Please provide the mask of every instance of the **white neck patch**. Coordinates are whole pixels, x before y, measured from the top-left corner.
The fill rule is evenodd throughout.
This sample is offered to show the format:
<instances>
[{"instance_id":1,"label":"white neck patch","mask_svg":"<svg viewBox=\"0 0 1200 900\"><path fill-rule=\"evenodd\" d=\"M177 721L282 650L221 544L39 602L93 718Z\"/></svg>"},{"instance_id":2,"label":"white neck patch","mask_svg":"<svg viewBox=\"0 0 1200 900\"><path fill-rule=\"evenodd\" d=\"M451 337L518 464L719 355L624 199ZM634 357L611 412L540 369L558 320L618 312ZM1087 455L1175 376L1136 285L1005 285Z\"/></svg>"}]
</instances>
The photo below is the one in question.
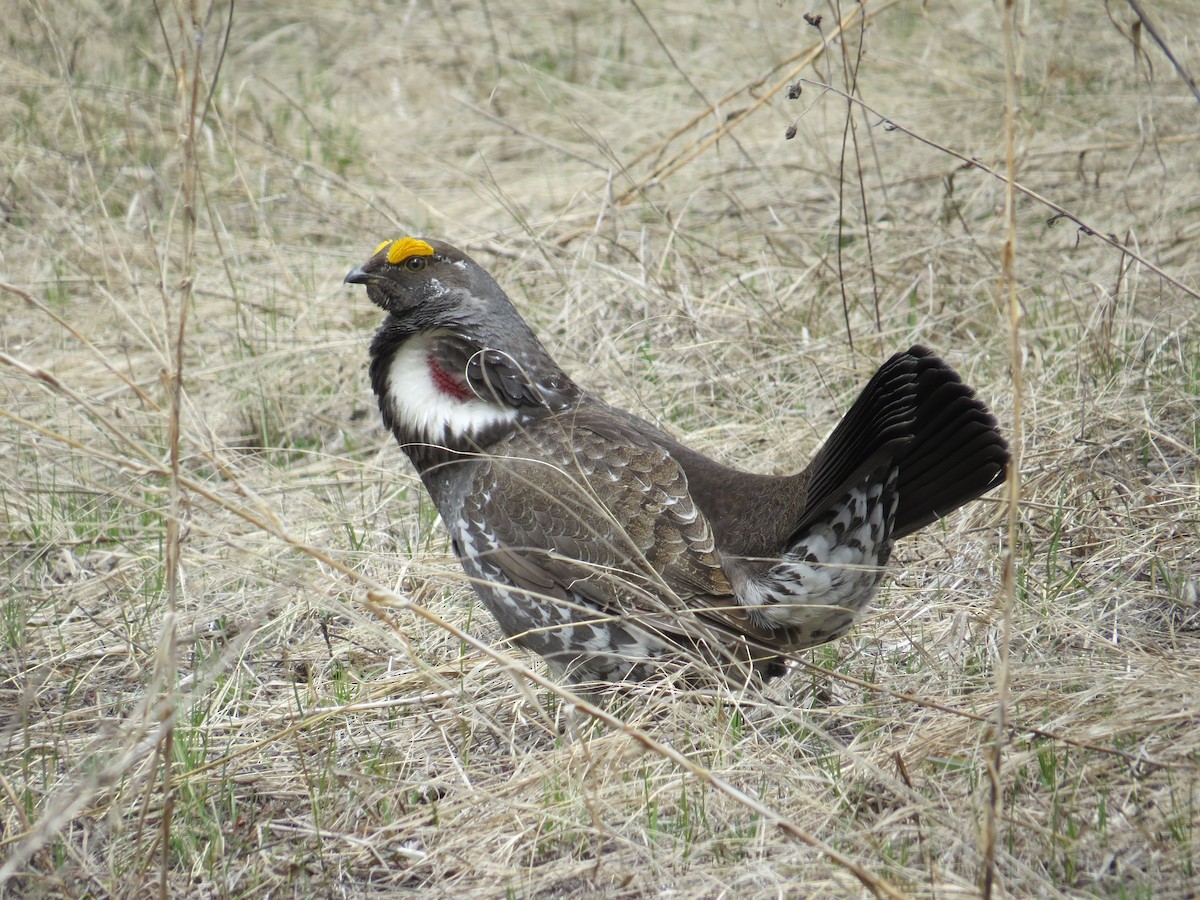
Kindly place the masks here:
<instances>
[{"instance_id":1,"label":"white neck patch","mask_svg":"<svg viewBox=\"0 0 1200 900\"><path fill-rule=\"evenodd\" d=\"M475 439L488 430L517 419L517 410L475 397L462 399L447 393L435 383L430 367L429 357L432 343L427 336L419 334L409 338L393 356L388 371L385 400L391 409L395 425L405 437L413 441L438 445Z\"/></svg>"}]
</instances>

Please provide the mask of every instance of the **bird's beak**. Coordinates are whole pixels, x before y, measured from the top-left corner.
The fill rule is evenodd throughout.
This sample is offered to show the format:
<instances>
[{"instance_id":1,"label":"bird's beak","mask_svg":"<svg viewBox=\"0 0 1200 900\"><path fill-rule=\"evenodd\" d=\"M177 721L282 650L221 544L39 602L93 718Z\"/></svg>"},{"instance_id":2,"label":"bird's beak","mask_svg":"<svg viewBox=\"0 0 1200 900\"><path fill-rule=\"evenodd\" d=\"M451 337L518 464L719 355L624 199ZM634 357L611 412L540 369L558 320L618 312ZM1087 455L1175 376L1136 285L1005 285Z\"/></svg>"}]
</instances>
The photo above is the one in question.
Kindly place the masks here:
<instances>
[{"instance_id":1,"label":"bird's beak","mask_svg":"<svg viewBox=\"0 0 1200 900\"><path fill-rule=\"evenodd\" d=\"M371 277L361 266L353 269L344 277L344 283L359 284L369 284Z\"/></svg>"}]
</instances>

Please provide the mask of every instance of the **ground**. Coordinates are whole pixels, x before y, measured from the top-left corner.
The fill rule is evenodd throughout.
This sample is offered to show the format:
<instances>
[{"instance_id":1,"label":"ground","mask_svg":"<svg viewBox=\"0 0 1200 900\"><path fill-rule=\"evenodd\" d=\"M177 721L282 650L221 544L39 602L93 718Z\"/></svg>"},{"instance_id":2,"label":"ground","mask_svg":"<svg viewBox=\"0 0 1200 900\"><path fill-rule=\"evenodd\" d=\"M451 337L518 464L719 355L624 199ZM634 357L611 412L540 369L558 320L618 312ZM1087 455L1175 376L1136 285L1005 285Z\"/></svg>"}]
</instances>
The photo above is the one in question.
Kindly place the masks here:
<instances>
[{"instance_id":1,"label":"ground","mask_svg":"<svg viewBox=\"0 0 1200 900\"><path fill-rule=\"evenodd\" d=\"M157 4L0 0L6 27L0 59L0 414L0 837L0 887L32 896L359 896L424 891L465 896L1193 896L1200 845L1200 300L1199 33L1190 0L1145 4L1017 4L1010 33L992 4L889 2L803 7L790 2L472 3ZM379 312L341 279L382 241L409 233L462 245L493 273L571 375L712 456L757 472L791 471L809 457L881 359L918 341L936 348L991 405L1018 452L1019 493L997 492L900 544L882 596L848 637L801 656L768 690L691 692L659 682L573 705L536 659L506 649L463 578L418 480L379 423L364 364ZM1011 161L1020 187L1010 216L1005 173Z\"/></svg>"}]
</instances>

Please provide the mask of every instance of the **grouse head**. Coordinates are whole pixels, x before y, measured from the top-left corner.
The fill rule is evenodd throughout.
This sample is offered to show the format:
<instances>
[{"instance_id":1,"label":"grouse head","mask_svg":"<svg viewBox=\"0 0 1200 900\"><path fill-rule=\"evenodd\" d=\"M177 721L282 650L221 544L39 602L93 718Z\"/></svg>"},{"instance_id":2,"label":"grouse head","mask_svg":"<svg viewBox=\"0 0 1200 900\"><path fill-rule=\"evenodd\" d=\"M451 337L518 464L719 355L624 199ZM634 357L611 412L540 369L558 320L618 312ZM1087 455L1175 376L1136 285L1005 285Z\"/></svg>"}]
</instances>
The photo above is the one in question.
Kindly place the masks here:
<instances>
[{"instance_id":1,"label":"grouse head","mask_svg":"<svg viewBox=\"0 0 1200 900\"><path fill-rule=\"evenodd\" d=\"M344 282L365 285L369 299L388 313L371 346L371 377L386 422L405 446L415 442L445 447L480 446L497 439L517 425L520 417L544 415L567 409L579 391L538 340L494 279L461 250L439 241L406 237L381 243L367 262L348 273Z\"/></svg>"},{"instance_id":2,"label":"grouse head","mask_svg":"<svg viewBox=\"0 0 1200 900\"><path fill-rule=\"evenodd\" d=\"M382 242L368 261L347 274L344 282L365 285L369 299L391 315L406 322L414 331L429 327L471 326L499 315L516 317L508 298L488 273L460 250L442 242L406 237Z\"/></svg>"}]
</instances>

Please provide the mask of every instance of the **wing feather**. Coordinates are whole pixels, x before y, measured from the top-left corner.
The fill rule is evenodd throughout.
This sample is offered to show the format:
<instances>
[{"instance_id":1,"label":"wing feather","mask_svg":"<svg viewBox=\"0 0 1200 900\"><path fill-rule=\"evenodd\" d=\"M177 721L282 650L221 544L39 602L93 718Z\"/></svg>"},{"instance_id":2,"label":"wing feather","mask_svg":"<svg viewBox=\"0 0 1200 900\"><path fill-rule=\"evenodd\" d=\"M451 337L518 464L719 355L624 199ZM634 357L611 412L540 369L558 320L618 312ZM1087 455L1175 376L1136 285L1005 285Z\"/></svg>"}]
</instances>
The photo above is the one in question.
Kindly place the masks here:
<instances>
[{"instance_id":1,"label":"wing feather","mask_svg":"<svg viewBox=\"0 0 1200 900\"><path fill-rule=\"evenodd\" d=\"M496 545L485 551L487 561L517 587L550 602L588 604L609 615L632 620L663 635L734 644L737 634L768 642L774 633L756 624L736 601L732 587L722 567L709 522L692 500L685 471L666 449L607 420L594 422L579 418L547 420L492 447L489 456L478 463L465 503L465 516L488 526Z\"/></svg>"}]
</instances>

